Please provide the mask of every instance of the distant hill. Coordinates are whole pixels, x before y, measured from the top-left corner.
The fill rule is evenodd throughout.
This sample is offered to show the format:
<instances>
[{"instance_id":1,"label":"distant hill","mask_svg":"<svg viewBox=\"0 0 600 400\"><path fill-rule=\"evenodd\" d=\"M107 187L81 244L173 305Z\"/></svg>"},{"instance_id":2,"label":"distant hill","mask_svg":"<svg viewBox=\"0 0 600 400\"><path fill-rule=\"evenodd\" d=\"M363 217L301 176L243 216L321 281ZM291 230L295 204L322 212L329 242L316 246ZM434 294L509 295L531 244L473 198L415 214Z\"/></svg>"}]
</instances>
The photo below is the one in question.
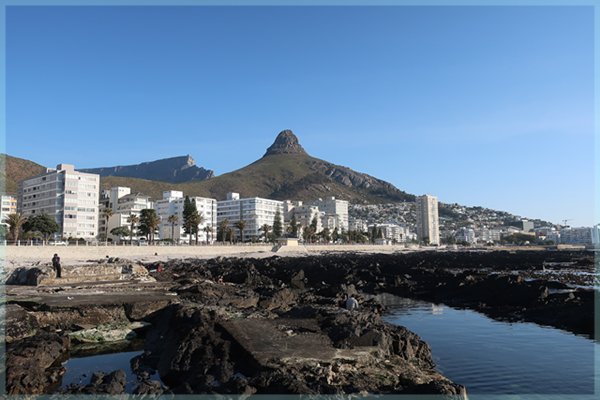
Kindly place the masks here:
<instances>
[{"instance_id":1,"label":"distant hill","mask_svg":"<svg viewBox=\"0 0 600 400\"><path fill-rule=\"evenodd\" d=\"M98 174L102 177L114 176L119 177L126 177L177 183L206 180L214 176L214 171L197 166L193 158L189 155L186 156L174 157L138 164L121 166L82 169L79 171Z\"/></svg>"},{"instance_id":2,"label":"distant hill","mask_svg":"<svg viewBox=\"0 0 600 400\"><path fill-rule=\"evenodd\" d=\"M46 167L28 160L10 156L2 153L0 156L0 191L7 194L16 195L18 188L18 182L27 178L38 175L46 171Z\"/></svg>"}]
</instances>

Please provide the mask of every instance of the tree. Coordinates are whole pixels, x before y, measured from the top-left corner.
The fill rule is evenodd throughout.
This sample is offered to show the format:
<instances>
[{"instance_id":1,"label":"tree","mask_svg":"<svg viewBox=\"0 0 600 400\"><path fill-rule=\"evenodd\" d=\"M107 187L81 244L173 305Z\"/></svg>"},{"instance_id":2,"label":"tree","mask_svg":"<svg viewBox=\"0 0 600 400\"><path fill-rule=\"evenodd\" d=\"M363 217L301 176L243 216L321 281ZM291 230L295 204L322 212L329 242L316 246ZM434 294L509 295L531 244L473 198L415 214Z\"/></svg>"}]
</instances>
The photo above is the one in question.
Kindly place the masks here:
<instances>
[{"instance_id":1,"label":"tree","mask_svg":"<svg viewBox=\"0 0 600 400\"><path fill-rule=\"evenodd\" d=\"M130 240L130 244L132 244L133 233L137 224L140 222L140 218L136 215L132 213L131 213L128 218L128 220L127 220L130 225L130 235L129 233Z\"/></svg>"},{"instance_id":2,"label":"tree","mask_svg":"<svg viewBox=\"0 0 600 400\"><path fill-rule=\"evenodd\" d=\"M292 237L297 238L298 236L298 225L297 220L295 216L295 214L293 214L289 224L288 231L291 236Z\"/></svg>"},{"instance_id":3,"label":"tree","mask_svg":"<svg viewBox=\"0 0 600 400\"><path fill-rule=\"evenodd\" d=\"M270 233L271 227L267 224L263 224L260 228L259 230L263 232L264 239L265 243L268 241L269 231Z\"/></svg>"},{"instance_id":4,"label":"tree","mask_svg":"<svg viewBox=\"0 0 600 400\"><path fill-rule=\"evenodd\" d=\"M174 233L175 229L175 225L178 221L178 216L175 214L173 214L169 216L167 220L171 225L171 240L175 243Z\"/></svg>"},{"instance_id":5,"label":"tree","mask_svg":"<svg viewBox=\"0 0 600 400\"><path fill-rule=\"evenodd\" d=\"M377 225L375 224L370 232L370 238L372 243L375 243L375 239L377 238L377 233L378 233L377 229Z\"/></svg>"},{"instance_id":6,"label":"tree","mask_svg":"<svg viewBox=\"0 0 600 400\"><path fill-rule=\"evenodd\" d=\"M154 244L154 235L160 224L160 220L154 209L143 209L140 213L139 232L146 236L150 243Z\"/></svg>"},{"instance_id":7,"label":"tree","mask_svg":"<svg viewBox=\"0 0 600 400\"><path fill-rule=\"evenodd\" d=\"M325 242L327 243L331 240L329 228L324 228L320 233L320 235Z\"/></svg>"},{"instance_id":8,"label":"tree","mask_svg":"<svg viewBox=\"0 0 600 400\"><path fill-rule=\"evenodd\" d=\"M246 223L244 220L240 220L234 224L237 229L239 230L240 234L241 242L244 242L244 235L243 231L246 225Z\"/></svg>"},{"instance_id":9,"label":"tree","mask_svg":"<svg viewBox=\"0 0 600 400\"><path fill-rule=\"evenodd\" d=\"M46 214L39 214L34 216L30 216L27 220L23 225L23 229L25 232L40 233L46 242L50 235L55 233L59 231L60 229L58 225L54 219Z\"/></svg>"},{"instance_id":10,"label":"tree","mask_svg":"<svg viewBox=\"0 0 600 400\"><path fill-rule=\"evenodd\" d=\"M212 227L210 225L206 225L203 229L206 234L206 243L208 246L209 242L209 238L212 233Z\"/></svg>"},{"instance_id":11,"label":"tree","mask_svg":"<svg viewBox=\"0 0 600 400\"><path fill-rule=\"evenodd\" d=\"M112 208L108 207L104 209L103 213L106 220L105 227L107 233L108 231L108 225L110 217L113 215L113 211ZM105 242L107 245L108 241L108 236L107 234L105 238L106 242Z\"/></svg>"},{"instance_id":12,"label":"tree","mask_svg":"<svg viewBox=\"0 0 600 400\"><path fill-rule=\"evenodd\" d=\"M195 244L198 245L198 239L199 227L203 222L204 224L205 219L202 213L200 213L196 212L194 219L195 224L194 224Z\"/></svg>"},{"instance_id":13,"label":"tree","mask_svg":"<svg viewBox=\"0 0 600 400\"><path fill-rule=\"evenodd\" d=\"M308 239L311 243L315 239L318 229L318 220L316 215L312 220L307 230L308 238Z\"/></svg>"},{"instance_id":14,"label":"tree","mask_svg":"<svg viewBox=\"0 0 600 400\"><path fill-rule=\"evenodd\" d=\"M339 230L338 232L338 227L335 227L332 233L331 238L334 243L336 243L340 237Z\"/></svg>"},{"instance_id":15,"label":"tree","mask_svg":"<svg viewBox=\"0 0 600 400\"><path fill-rule=\"evenodd\" d=\"M6 216L4 222L8 224L9 228L9 236L16 242L18 241L19 237L23 224L27 221L27 217L24 216L20 213L11 213Z\"/></svg>"},{"instance_id":16,"label":"tree","mask_svg":"<svg viewBox=\"0 0 600 400\"><path fill-rule=\"evenodd\" d=\"M219 223L218 232L218 237L220 234L220 238L223 243L227 240L227 230L229 222L230 221L226 218Z\"/></svg>"},{"instance_id":17,"label":"tree","mask_svg":"<svg viewBox=\"0 0 600 400\"><path fill-rule=\"evenodd\" d=\"M274 239L276 239L282 236L283 232L283 227L281 219L281 214L279 210L278 209L275 213L273 225L273 233Z\"/></svg>"},{"instance_id":18,"label":"tree","mask_svg":"<svg viewBox=\"0 0 600 400\"><path fill-rule=\"evenodd\" d=\"M198 231L199 225L204 222L204 217L198 212L195 201L191 201L187 195L184 201L183 216L183 222L184 232L188 235L190 235L190 240L189 244L192 245L191 239L191 235L195 235L196 244L198 244Z\"/></svg>"},{"instance_id":19,"label":"tree","mask_svg":"<svg viewBox=\"0 0 600 400\"><path fill-rule=\"evenodd\" d=\"M115 236L118 236L120 243L122 237L130 236L130 231L127 227L123 226L119 226L112 229L111 229L110 233Z\"/></svg>"}]
</instances>

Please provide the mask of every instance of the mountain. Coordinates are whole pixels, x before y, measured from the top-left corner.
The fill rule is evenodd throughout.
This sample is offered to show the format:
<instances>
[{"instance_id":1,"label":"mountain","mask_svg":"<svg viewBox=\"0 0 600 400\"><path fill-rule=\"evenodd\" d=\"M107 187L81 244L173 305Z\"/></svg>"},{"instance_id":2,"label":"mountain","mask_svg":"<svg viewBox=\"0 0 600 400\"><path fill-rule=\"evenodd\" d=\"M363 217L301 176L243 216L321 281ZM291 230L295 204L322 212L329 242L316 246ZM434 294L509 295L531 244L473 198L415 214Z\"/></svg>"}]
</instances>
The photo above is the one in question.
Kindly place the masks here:
<instances>
[{"instance_id":1,"label":"mountain","mask_svg":"<svg viewBox=\"0 0 600 400\"><path fill-rule=\"evenodd\" d=\"M291 130L281 131L262 158L240 169L212 178L212 172L196 166L191 156L177 157L128 166L86 169L80 171L97 173L101 175L101 186L104 190L114 186L130 186L133 192L144 193L156 199L162 198L162 191L179 190L190 196L200 196L224 199L229 191L238 192L242 196L256 196L281 200L290 199L307 201L320 197L333 196L355 203L381 203L414 201L414 196L398 189L389 183L343 166L336 165L309 155L300 144L298 139ZM44 167L31 163L39 167L39 171L26 168L18 173L8 173L8 180L16 189L16 182L44 171ZM200 180L203 175L211 179ZM7 155L7 160L15 159ZM202 170L208 174L202 175Z\"/></svg>"},{"instance_id":2,"label":"mountain","mask_svg":"<svg viewBox=\"0 0 600 400\"><path fill-rule=\"evenodd\" d=\"M46 172L46 167L28 160L10 156L6 154L0 154L0 192L7 194L16 195L18 188L18 182L27 178L41 174Z\"/></svg>"},{"instance_id":3,"label":"mountain","mask_svg":"<svg viewBox=\"0 0 600 400\"><path fill-rule=\"evenodd\" d=\"M389 183L359 172L315 158L307 154L292 131L286 130L280 132L274 142L267 150L263 157L249 165L235 171L218 176L209 180L197 183L195 187L204 195L223 200L229 191L239 192L241 196L256 196L282 200L288 199L311 200L320 197L332 196L357 203L371 203L413 201L415 197L398 189Z\"/></svg>"},{"instance_id":4,"label":"mountain","mask_svg":"<svg viewBox=\"0 0 600 400\"><path fill-rule=\"evenodd\" d=\"M150 180L154 180L174 183L178 183L194 181L200 181L214 177L214 171L197 166L191 156L187 156L173 157L139 164L122 166L81 169L82 172L85 172L98 174L102 177L112 176L136 178Z\"/></svg>"}]
</instances>

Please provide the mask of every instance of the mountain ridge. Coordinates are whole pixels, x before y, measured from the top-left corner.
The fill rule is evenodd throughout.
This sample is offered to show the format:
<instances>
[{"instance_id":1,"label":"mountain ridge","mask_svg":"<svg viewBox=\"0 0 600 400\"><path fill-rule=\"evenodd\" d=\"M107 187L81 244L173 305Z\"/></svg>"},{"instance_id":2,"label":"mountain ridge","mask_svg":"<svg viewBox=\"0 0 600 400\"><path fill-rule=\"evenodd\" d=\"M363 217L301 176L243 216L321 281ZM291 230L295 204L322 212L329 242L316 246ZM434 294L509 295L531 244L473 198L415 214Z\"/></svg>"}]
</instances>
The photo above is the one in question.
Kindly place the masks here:
<instances>
[{"instance_id":1,"label":"mountain ridge","mask_svg":"<svg viewBox=\"0 0 600 400\"><path fill-rule=\"evenodd\" d=\"M200 181L214 177L214 171L197 166L194 160L190 155L182 156L172 157L136 164L107 167L77 169L82 172L95 173L102 177L113 176L134 178L163 181L174 183L180 183L192 181Z\"/></svg>"}]
</instances>

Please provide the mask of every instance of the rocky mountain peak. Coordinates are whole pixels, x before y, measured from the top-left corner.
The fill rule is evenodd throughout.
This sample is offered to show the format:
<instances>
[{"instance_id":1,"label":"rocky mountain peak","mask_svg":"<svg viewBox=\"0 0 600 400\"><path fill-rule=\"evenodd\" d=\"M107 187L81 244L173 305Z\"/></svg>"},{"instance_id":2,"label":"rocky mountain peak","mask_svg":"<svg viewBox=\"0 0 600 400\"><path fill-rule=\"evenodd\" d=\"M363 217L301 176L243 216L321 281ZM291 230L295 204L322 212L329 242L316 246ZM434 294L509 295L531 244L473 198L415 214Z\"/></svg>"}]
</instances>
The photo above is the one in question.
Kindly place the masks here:
<instances>
[{"instance_id":1,"label":"rocky mountain peak","mask_svg":"<svg viewBox=\"0 0 600 400\"><path fill-rule=\"evenodd\" d=\"M303 147L299 143L297 136L290 130L284 130L279 133L274 142L267 150L263 157L271 155L280 154L307 154Z\"/></svg>"}]
</instances>

